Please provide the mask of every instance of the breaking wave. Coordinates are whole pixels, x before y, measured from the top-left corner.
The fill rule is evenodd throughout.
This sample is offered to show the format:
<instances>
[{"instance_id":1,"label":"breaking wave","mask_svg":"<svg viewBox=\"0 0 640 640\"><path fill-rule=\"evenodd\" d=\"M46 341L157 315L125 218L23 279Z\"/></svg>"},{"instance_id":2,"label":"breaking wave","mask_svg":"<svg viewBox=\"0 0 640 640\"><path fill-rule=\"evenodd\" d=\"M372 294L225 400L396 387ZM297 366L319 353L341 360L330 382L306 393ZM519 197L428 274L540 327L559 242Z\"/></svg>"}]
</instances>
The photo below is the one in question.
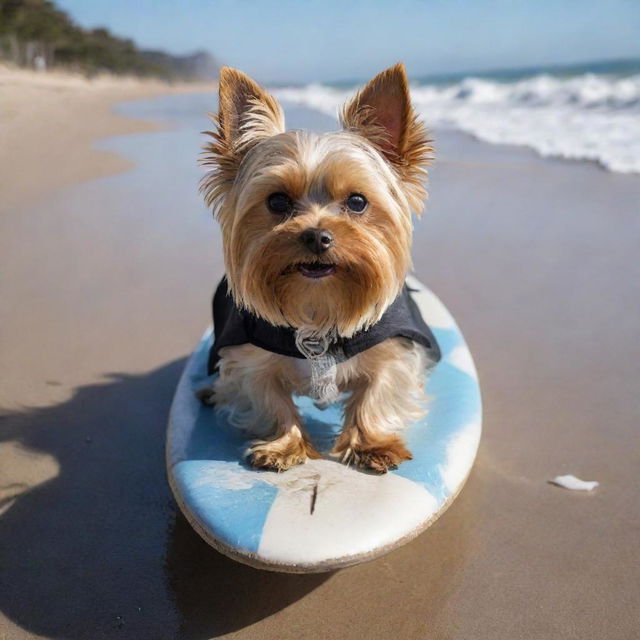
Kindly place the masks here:
<instances>
[{"instance_id":1,"label":"breaking wave","mask_svg":"<svg viewBox=\"0 0 640 640\"><path fill-rule=\"evenodd\" d=\"M530 147L543 156L596 161L610 171L625 173L640 172L640 74L621 76L589 74L568 77L541 74L511 82L483 78L469 77L452 84L414 84L411 88L414 104L430 128L455 128L494 144L515 144ZM283 102L302 105L333 116L354 90L321 85L308 85L303 87L278 88L274 92Z\"/></svg>"}]
</instances>

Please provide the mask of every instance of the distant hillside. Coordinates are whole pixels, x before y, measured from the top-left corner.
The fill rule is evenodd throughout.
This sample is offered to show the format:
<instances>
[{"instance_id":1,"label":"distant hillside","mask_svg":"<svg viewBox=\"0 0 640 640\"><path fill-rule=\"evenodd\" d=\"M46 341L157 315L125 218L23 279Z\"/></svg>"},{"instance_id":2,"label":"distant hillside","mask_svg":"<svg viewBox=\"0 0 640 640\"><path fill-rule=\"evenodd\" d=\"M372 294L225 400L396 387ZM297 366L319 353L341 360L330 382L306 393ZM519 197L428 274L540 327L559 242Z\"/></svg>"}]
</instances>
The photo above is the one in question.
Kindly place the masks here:
<instances>
[{"instance_id":1,"label":"distant hillside","mask_svg":"<svg viewBox=\"0 0 640 640\"><path fill-rule=\"evenodd\" d=\"M141 50L140 54L148 63L169 70L178 77L188 79L211 79L218 76L219 67L214 57L210 54L204 51L196 52L190 55L180 56L171 55L161 51Z\"/></svg>"},{"instance_id":2,"label":"distant hillside","mask_svg":"<svg viewBox=\"0 0 640 640\"><path fill-rule=\"evenodd\" d=\"M132 40L117 37L104 28L84 29L75 24L70 17L50 0L0 0L0 58L19 66L43 69L54 67L66 67L92 75L101 72L159 77L168 80L210 79L216 76L218 67L212 55L206 52L197 52L191 55L176 56L160 51L146 51L138 49Z\"/></svg>"}]
</instances>

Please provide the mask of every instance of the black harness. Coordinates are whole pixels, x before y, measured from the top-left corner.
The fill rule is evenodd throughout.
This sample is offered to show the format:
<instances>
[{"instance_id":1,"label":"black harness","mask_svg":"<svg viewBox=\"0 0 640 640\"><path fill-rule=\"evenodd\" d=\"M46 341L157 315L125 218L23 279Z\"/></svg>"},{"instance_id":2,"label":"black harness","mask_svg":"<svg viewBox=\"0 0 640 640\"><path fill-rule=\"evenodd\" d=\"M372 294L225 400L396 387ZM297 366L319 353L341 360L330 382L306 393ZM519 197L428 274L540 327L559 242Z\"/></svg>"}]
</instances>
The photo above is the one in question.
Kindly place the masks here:
<instances>
[{"instance_id":1,"label":"black harness","mask_svg":"<svg viewBox=\"0 0 640 640\"><path fill-rule=\"evenodd\" d=\"M295 328L275 326L249 312L236 306L228 290L227 280L224 276L213 297L213 315L215 338L210 351L208 367L209 374L213 374L218 366L220 358L219 352L223 347L240 345L249 343L265 350L282 355L304 359L308 357L296 347ZM437 363L441 356L439 347L431 331L424 321L416 304L410 295L410 290L406 283L401 292L376 324L355 334L350 339L339 338L331 344L330 351L341 355L343 361L392 337L404 337L423 345L432 361Z\"/></svg>"}]
</instances>

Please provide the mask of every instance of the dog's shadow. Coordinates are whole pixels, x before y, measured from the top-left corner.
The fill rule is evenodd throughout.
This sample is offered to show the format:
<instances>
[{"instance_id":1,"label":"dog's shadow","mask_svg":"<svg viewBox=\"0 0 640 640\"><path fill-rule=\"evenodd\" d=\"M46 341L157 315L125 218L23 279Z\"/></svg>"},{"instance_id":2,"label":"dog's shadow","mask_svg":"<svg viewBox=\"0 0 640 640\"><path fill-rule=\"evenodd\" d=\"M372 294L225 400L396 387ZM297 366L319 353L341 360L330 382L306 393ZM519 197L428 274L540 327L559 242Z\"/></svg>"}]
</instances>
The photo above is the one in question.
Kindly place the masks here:
<instances>
[{"instance_id":1,"label":"dog's shadow","mask_svg":"<svg viewBox=\"0 0 640 640\"><path fill-rule=\"evenodd\" d=\"M44 483L36 484L7 504L0 521L0 608L11 621L33 633L49 637L93 640L115 636L140 640L184 637L205 638L243 628L288 606L324 582L332 574L290 575L259 571L227 559L202 541L177 510L167 484L164 454L165 431L170 402L184 362L179 360L142 376L113 375L108 383L79 388L69 400L59 405L4 415L0 429L0 443L20 442L22 465L46 458L59 467Z\"/></svg>"}]
</instances>

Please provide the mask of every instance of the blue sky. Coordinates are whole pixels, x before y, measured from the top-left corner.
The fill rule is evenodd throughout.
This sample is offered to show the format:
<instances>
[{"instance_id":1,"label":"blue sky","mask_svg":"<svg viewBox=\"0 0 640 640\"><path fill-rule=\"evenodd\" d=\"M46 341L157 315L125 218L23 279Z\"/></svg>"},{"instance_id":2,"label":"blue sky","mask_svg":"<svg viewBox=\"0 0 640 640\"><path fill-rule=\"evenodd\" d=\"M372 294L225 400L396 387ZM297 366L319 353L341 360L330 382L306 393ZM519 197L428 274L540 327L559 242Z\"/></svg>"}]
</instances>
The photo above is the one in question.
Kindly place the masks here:
<instances>
[{"instance_id":1,"label":"blue sky","mask_svg":"<svg viewBox=\"0 0 640 640\"><path fill-rule=\"evenodd\" d=\"M70 13L73 18L85 27L106 26L116 34L133 38L142 48L160 48L180 55L201 48L212 52L223 63L240 68L263 82L360 80L399 60L405 61L411 76L632 57L640 57L640 0L275 0L57 0L57 4Z\"/></svg>"}]
</instances>

